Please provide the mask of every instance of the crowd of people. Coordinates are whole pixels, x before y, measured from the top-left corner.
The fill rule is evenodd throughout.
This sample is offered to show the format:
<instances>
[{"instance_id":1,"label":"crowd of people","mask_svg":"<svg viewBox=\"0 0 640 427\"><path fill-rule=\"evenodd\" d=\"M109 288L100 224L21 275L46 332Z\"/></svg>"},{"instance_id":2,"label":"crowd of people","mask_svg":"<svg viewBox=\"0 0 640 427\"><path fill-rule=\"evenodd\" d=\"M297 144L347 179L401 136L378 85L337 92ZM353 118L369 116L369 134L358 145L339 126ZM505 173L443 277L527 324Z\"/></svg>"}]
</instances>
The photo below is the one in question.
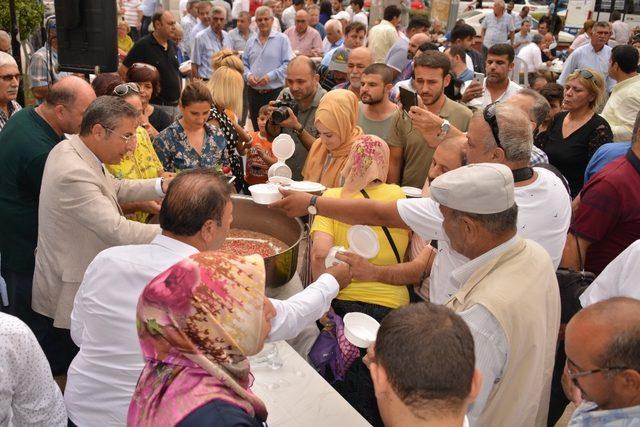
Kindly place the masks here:
<instances>
[{"instance_id":1,"label":"crowd of people","mask_svg":"<svg viewBox=\"0 0 640 427\"><path fill-rule=\"evenodd\" d=\"M324 375L334 388L372 426L553 426L566 411L570 426L638 426L640 411L640 35L614 11L608 21L587 21L570 46L558 44L563 24L551 3L533 35L529 9L495 0L478 33L462 19L444 31L440 22L418 15L409 18L404 5L387 5L379 22L369 18L363 0L182 0L178 14L162 8L158 0L118 0L117 36L119 63L117 72L86 76L66 72L59 66L56 18L43 20L45 42L26 61L25 79L11 52L10 35L0 30L0 337L0 425L95 426L261 426L269 423L269 408L251 389L253 378L248 357L259 353L265 343L341 329L328 319L356 312L368 314L381 324L375 343L366 350L341 346L344 372ZM268 182L270 167L280 160L272 151L273 140L280 134L290 135L296 148L286 162L294 181L311 181L327 188L322 195L280 189L283 197L268 208L309 222L308 248L309 285L288 299L268 298L263 258L220 252L233 220L232 194L250 194L249 186ZM370 225L380 249L370 260L350 251L338 252L333 267L324 262L334 246L348 247L351 225ZM17 103L20 87L29 92L29 106ZM307 358L308 346L295 349Z\"/></svg>"}]
</instances>

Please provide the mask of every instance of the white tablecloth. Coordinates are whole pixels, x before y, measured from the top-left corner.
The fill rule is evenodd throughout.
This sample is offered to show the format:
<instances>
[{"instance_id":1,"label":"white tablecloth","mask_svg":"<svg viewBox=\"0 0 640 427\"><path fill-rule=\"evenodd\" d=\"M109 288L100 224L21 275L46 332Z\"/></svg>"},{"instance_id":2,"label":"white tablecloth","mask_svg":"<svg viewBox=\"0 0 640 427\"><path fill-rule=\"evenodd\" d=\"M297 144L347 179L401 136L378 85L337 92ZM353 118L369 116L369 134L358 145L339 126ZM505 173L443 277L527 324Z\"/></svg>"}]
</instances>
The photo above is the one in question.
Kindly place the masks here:
<instances>
[{"instance_id":1,"label":"white tablecloth","mask_svg":"<svg viewBox=\"0 0 640 427\"><path fill-rule=\"evenodd\" d=\"M255 380L252 390L264 401L269 412L267 423L270 427L300 427L329 426L370 427L369 423L354 409L301 357L285 341L276 343L283 366L275 371L268 366L252 366L252 370Z\"/></svg>"}]
</instances>

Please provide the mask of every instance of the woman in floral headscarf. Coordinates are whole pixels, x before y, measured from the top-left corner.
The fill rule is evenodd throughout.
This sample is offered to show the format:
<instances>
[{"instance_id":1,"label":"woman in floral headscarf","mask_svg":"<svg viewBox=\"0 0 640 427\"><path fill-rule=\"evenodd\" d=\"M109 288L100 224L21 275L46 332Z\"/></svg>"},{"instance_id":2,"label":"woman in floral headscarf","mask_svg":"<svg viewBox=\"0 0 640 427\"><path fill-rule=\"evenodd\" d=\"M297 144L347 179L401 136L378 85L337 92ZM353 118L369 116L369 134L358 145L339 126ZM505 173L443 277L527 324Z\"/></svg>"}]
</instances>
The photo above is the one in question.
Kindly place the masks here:
<instances>
[{"instance_id":1,"label":"woman in floral headscarf","mask_svg":"<svg viewBox=\"0 0 640 427\"><path fill-rule=\"evenodd\" d=\"M383 140L373 135L362 135L356 139L345 162L341 175L344 180L344 187L329 189L321 197L346 198L368 198L380 201L394 201L405 197L401 188L394 184L385 184L389 166L389 148ZM336 314L343 316L350 312L360 312L368 314L380 322L391 310L409 303L409 294L406 286L397 286L381 282L379 279L370 281L353 281L339 293L332 303L332 307ZM334 386L347 401L353 406L373 425L382 425L377 409L370 374L365 366L359 358L348 370L344 380L335 382ZM315 278L325 271L325 259L331 247L335 245L349 247L347 236L350 225L322 216L316 216L311 229L312 237L312 273ZM375 265L390 265L402 262L409 242L409 231L390 227L386 236L383 227L371 227L376 234L380 249L378 254L369 261Z\"/></svg>"},{"instance_id":2,"label":"woman in floral headscarf","mask_svg":"<svg viewBox=\"0 0 640 427\"><path fill-rule=\"evenodd\" d=\"M313 144L308 154L302 173L305 180L318 182L327 187L341 187L344 181L341 174L347 161L353 142L362 134L362 130L357 124L358 99L353 92L342 89L329 91L321 100L315 114L315 126L320 136Z\"/></svg>"},{"instance_id":3,"label":"woman in floral headscarf","mask_svg":"<svg viewBox=\"0 0 640 427\"><path fill-rule=\"evenodd\" d=\"M128 413L128 427L214 425L223 427L237 425L262 426L267 416L265 405L250 389L252 378L247 357L260 351L270 330L270 320L275 314L273 308L264 296L265 274L263 259L257 255L245 257L214 252L202 252L182 261L158 276L145 288L138 302L137 313L138 332L141 346L146 363L136 387Z\"/></svg>"}]
</instances>

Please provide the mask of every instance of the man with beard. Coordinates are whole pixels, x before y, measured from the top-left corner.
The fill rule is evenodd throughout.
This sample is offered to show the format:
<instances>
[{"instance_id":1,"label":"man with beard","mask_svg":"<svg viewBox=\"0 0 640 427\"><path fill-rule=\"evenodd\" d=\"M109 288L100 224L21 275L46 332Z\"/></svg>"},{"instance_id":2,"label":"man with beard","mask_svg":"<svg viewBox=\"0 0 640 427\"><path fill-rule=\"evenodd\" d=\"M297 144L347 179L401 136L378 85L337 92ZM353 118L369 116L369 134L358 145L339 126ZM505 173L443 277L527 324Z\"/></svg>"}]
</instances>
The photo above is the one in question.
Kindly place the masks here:
<instances>
[{"instance_id":1,"label":"man with beard","mask_svg":"<svg viewBox=\"0 0 640 427\"><path fill-rule=\"evenodd\" d=\"M395 116L397 105L390 101L389 94L392 87L392 69L385 64L377 63L369 66L364 70L361 79L360 99L358 117L358 124L362 129L365 134L375 135L386 141Z\"/></svg>"},{"instance_id":2,"label":"man with beard","mask_svg":"<svg viewBox=\"0 0 640 427\"><path fill-rule=\"evenodd\" d=\"M283 132L292 136L295 142L295 153L287 162L293 173L292 178L296 180L302 180L302 171L308 152L318 135L314 122L315 113L321 99L327 91L319 85L319 78L312 60L305 56L301 55L294 58L287 67L286 88L279 94L278 99L291 98L299 105L297 115L289 108L289 117L280 123Z\"/></svg>"},{"instance_id":3,"label":"man with beard","mask_svg":"<svg viewBox=\"0 0 640 427\"><path fill-rule=\"evenodd\" d=\"M407 50L407 56L406 54L407 61L405 65L401 71L399 75L399 80L405 80L410 79L413 73L414 67L413 60L419 48L425 43L430 42L430 36L425 33L421 32L414 35L410 38Z\"/></svg>"},{"instance_id":4,"label":"man with beard","mask_svg":"<svg viewBox=\"0 0 640 427\"><path fill-rule=\"evenodd\" d=\"M451 125L465 133L472 114L469 109L447 98L443 91L450 82L450 61L446 55L437 51L427 51L416 57L414 61L414 83L418 96L418 103L423 104L426 109L444 119L441 136L445 136ZM398 123L391 130L388 141L390 148L390 161L388 182L412 187L423 188L427 175L427 167L431 162L434 150L440 142L437 138L428 141L416 130L412 121L402 110L398 110L392 123Z\"/></svg>"},{"instance_id":5,"label":"man with beard","mask_svg":"<svg viewBox=\"0 0 640 427\"><path fill-rule=\"evenodd\" d=\"M463 86L462 91L462 102L466 104L469 108L476 109L483 108L492 103L500 103L505 101L518 92L521 88L519 85L509 79L509 74L513 68L514 64L515 51L511 45L507 44L496 44L489 48L485 64L486 76L482 84L477 81L473 80Z\"/></svg>"},{"instance_id":6,"label":"man with beard","mask_svg":"<svg viewBox=\"0 0 640 427\"><path fill-rule=\"evenodd\" d=\"M364 70L372 64L373 60L373 55L369 48L364 47L360 47L351 51L347 63L347 75L348 81L342 83L335 86L334 89L345 89L350 90L360 98L361 80Z\"/></svg>"},{"instance_id":7,"label":"man with beard","mask_svg":"<svg viewBox=\"0 0 640 427\"><path fill-rule=\"evenodd\" d=\"M422 17L412 17L405 31L406 37L401 37L396 41L387 54L384 61L392 70L395 82L399 80L403 71L411 61L418 46L431 39L427 32L429 28L429 21ZM410 49L410 42L414 36L419 34L422 35L421 41L414 45L412 56L407 54Z\"/></svg>"}]
</instances>

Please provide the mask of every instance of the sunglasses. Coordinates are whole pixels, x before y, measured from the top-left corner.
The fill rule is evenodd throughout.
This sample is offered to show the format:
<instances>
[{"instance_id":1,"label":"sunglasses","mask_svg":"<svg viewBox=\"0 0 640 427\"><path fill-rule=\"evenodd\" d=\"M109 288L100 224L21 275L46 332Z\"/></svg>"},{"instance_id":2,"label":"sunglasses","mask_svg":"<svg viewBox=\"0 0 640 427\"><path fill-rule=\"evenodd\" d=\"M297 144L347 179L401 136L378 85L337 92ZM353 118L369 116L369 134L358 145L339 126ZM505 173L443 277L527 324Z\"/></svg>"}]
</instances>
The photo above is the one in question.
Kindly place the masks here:
<instances>
[{"instance_id":1,"label":"sunglasses","mask_svg":"<svg viewBox=\"0 0 640 427\"><path fill-rule=\"evenodd\" d=\"M157 71L157 68L151 65L144 63L133 63L131 67L132 69L139 68L145 68L155 72Z\"/></svg>"},{"instance_id":2,"label":"sunglasses","mask_svg":"<svg viewBox=\"0 0 640 427\"><path fill-rule=\"evenodd\" d=\"M0 79L1 79L6 82L10 82L14 79L16 79L19 83L22 79L22 75L18 73L16 74L10 74L0 75Z\"/></svg>"},{"instance_id":3,"label":"sunglasses","mask_svg":"<svg viewBox=\"0 0 640 427\"><path fill-rule=\"evenodd\" d=\"M497 103L493 103L486 106L483 112L483 117L485 121L489 124L497 146L503 149L499 137L499 128L496 115L496 111Z\"/></svg>"},{"instance_id":4,"label":"sunglasses","mask_svg":"<svg viewBox=\"0 0 640 427\"><path fill-rule=\"evenodd\" d=\"M120 84L114 88L113 93L115 95L121 97L125 96L132 92L136 94L140 94L140 90L137 84L129 82L129 83Z\"/></svg>"},{"instance_id":5,"label":"sunglasses","mask_svg":"<svg viewBox=\"0 0 640 427\"><path fill-rule=\"evenodd\" d=\"M588 80L593 80L595 77L592 72L586 69L579 69L575 71L582 77Z\"/></svg>"}]
</instances>

